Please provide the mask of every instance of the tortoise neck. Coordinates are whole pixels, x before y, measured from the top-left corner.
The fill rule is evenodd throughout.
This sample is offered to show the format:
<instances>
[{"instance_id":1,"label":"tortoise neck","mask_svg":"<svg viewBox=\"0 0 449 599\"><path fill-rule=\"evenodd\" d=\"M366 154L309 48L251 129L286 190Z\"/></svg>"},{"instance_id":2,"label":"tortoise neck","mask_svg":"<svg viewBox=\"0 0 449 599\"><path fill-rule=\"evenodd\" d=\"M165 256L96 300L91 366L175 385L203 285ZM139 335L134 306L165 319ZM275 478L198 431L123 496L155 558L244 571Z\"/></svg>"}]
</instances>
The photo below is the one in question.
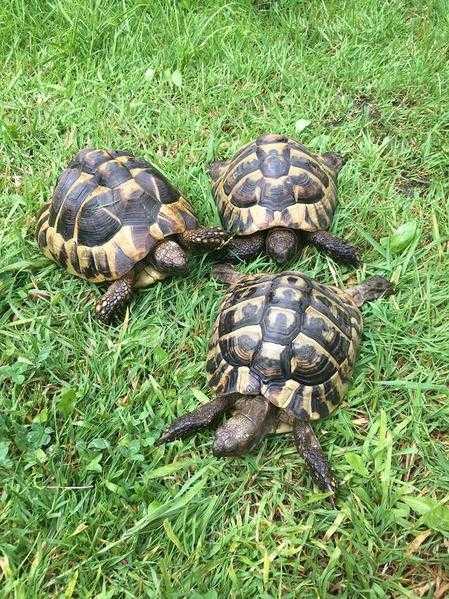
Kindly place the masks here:
<instances>
[{"instance_id":1,"label":"tortoise neck","mask_svg":"<svg viewBox=\"0 0 449 599\"><path fill-rule=\"evenodd\" d=\"M394 291L393 285L385 277L376 276L368 279L360 285L347 289L347 291L356 305L359 307L368 302L391 295Z\"/></svg>"}]
</instances>

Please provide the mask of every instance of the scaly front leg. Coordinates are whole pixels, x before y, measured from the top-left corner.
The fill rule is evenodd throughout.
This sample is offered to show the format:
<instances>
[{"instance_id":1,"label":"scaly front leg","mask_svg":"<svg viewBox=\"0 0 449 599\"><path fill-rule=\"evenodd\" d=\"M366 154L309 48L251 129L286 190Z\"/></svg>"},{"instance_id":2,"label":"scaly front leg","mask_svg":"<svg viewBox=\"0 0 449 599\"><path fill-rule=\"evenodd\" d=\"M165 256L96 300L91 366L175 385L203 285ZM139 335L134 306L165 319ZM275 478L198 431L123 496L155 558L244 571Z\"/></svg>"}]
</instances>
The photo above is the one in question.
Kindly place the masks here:
<instances>
[{"instance_id":1,"label":"scaly front leg","mask_svg":"<svg viewBox=\"0 0 449 599\"><path fill-rule=\"evenodd\" d=\"M216 419L231 408L233 404L228 397L219 397L188 413L176 419L167 429L156 442L155 445L159 445L189 436L213 424Z\"/></svg>"},{"instance_id":2,"label":"scaly front leg","mask_svg":"<svg viewBox=\"0 0 449 599\"><path fill-rule=\"evenodd\" d=\"M305 234L307 241L328 254L335 260L342 263L348 264L355 267L359 265L360 261L357 248L351 244L333 235L327 231L323 230Z\"/></svg>"},{"instance_id":3,"label":"scaly front leg","mask_svg":"<svg viewBox=\"0 0 449 599\"><path fill-rule=\"evenodd\" d=\"M301 421L296 421L293 432L295 444L299 453L305 460L318 486L325 491L332 493L332 502L337 488L337 484L328 462L322 450L319 442L309 422Z\"/></svg>"},{"instance_id":4,"label":"scaly front leg","mask_svg":"<svg viewBox=\"0 0 449 599\"><path fill-rule=\"evenodd\" d=\"M132 271L121 278L112 283L104 295L97 303L95 309L96 315L99 320L108 325L112 321L114 317L121 313L128 304L133 293L135 278L135 273Z\"/></svg>"}]
</instances>

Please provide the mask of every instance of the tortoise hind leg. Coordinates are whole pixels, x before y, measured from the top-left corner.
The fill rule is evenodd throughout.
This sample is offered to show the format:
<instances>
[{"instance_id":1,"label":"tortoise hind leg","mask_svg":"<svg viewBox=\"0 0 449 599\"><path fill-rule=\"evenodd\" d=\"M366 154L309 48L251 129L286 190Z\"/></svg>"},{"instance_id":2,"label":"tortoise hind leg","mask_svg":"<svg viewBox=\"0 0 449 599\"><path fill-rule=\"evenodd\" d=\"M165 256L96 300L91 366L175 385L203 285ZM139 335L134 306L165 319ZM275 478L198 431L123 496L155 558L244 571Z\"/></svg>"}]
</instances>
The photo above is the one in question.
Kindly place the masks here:
<instances>
[{"instance_id":1,"label":"tortoise hind leg","mask_svg":"<svg viewBox=\"0 0 449 599\"><path fill-rule=\"evenodd\" d=\"M330 492L334 496L337 488L337 484L328 462L322 450L319 442L310 424L304 421L296 421L293 431L295 444L298 452L305 460L318 486L325 491Z\"/></svg>"},{"instance_id":2,"label":"tortoise hind leg","mask_svg":"<svg viewBox=\"0 0 449 599\"><path fill-rule=\"evenodd\" d=\"M332 234L325 230L321 230L310 233L305 233L306 240L310 243L314 245L319 249L329 254L332 258L338 262L344 263L356 267L359 265L360 261L357 248L351 244Z\"/></svg>"},{"instance_id":3,"label":"tortoise hind leg","mask_svg":"<svg viewBox=\"0 0 449 599\"><path fill-rule=\"evenodd\" d=\"M130 272L110 285L107 291L97 303L95 309L96 315L99 320L106 324L109 324L113 318L123 310L129 302L134 290L135 276L134 272Z\"/></svg>"},{"instance_id":4,"label":"tortoise hind leg","mask_svg":"<svg viewBox=\"0 0 449 599\"><path fill-rule=\"evenodd\" d=\"M219 397L176 419L166 430L156 442L155 445L159 445L186 437L213 424L216 419L231 408L234 403L227 397Z\"/></svg>"}]
</instances>

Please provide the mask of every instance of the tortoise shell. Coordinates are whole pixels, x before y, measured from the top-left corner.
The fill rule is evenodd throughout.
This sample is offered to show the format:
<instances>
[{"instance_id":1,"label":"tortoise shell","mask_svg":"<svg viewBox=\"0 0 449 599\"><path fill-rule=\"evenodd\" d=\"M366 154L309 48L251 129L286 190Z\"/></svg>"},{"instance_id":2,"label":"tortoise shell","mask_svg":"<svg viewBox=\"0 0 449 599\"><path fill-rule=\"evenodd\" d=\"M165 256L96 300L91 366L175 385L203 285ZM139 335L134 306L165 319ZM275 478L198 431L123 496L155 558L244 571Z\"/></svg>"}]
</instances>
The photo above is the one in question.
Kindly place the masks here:
<instances>
[{"instance_id":1,"label":"tortoise shell","mask_svg":"<svg viewBox=\"0 0 449 599\"><path fill-rule=\"evenodd\" d=\"M218 396L237 394L248 395L261 395L291 417L314 420L327 416L341 400L352 372L362 332L362 315L349 295L337 288L323 285L299 273L286 272L275 275L247 277L232 287L225 297L215 324L207 362L209 384Z\"/></svg>"},{"instance_id":2,"label":"tortoise shell","mask_svg":"<svg viewBox=\"0 0 449 599\"><path fill-rule=\"evenodd\" d=\"M294 140L281 135L269 134L260 138L239 150L234 158L223 166L214 184L214 192L223 225L229 231L237 235L247 235L275 227L282 227L311 232L328 229L331 223L337 200L335 175L320 155L314 154L303 145Z\"/></svg>"},{"instance_id":3,"label":"tortoise shell","mask_svg":"<svg viewBox=\"0 0 449 599\"><path fill-rule=\"evenodd\" d=\"M96 149L84 149L77 154L59 178L51 202L45 206L40 215L37 228L37 242L45 255L76 275L93 282L112 281L121 277L147 256L159 241L169 236L197 228L198 224L190 206L177 189L152 165L125 152ZM165 275L148 266L140 272L143 282L149 283Z\"/></svg>"}]
</instances>

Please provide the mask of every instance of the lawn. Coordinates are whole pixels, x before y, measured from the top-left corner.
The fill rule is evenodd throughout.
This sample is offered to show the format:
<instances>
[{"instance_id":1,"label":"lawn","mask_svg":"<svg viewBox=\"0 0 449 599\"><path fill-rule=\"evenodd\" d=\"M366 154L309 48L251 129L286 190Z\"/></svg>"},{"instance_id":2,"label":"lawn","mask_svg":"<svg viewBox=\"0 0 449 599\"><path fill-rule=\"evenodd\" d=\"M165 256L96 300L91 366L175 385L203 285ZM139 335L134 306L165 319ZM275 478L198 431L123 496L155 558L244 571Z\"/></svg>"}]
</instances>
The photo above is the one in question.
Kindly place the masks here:
<instances>
[{"instance_id":1,"label":"lawn","mask_svg":"<svg viewBox=\"0 0 449 599\"><path fill-rule=\"evenodd\" d=\"M0 7L0 292L0 592L2 597L96 597L207 598L446 597L449 593L449 415L448 146L449 24L447 0L345 1L153 0L6 0ZM210 278L211 256L193 256L187 278L170 280L138 293L124 322L108 329L93 319L93 306L102 289L70 276L40 255L34 239L35 213L49 197L60 170L82 146L127 149L154 162L184 191L205 224L219 224L206 167L215 158L227 158L240 146L267 131L290 134L318 151L337 150L350 156L340 176L340 204L332 230L362 248L364 265L355 273L309 248L290 266L324 281L341 285L382 273L397 283L396 296L366 306L364 342L346 402L315 429L342 485L335 508L314 487L289 435L270 437L247 457L231 461L212 457L210 432L162 448L152 446L168 421L209 398L204 367L208 337L224 289ZM248 272L280 269L265 258L239 268ZM394 232L402 224L411 233L406 239Z\"/></svg>"}]
</instances>

